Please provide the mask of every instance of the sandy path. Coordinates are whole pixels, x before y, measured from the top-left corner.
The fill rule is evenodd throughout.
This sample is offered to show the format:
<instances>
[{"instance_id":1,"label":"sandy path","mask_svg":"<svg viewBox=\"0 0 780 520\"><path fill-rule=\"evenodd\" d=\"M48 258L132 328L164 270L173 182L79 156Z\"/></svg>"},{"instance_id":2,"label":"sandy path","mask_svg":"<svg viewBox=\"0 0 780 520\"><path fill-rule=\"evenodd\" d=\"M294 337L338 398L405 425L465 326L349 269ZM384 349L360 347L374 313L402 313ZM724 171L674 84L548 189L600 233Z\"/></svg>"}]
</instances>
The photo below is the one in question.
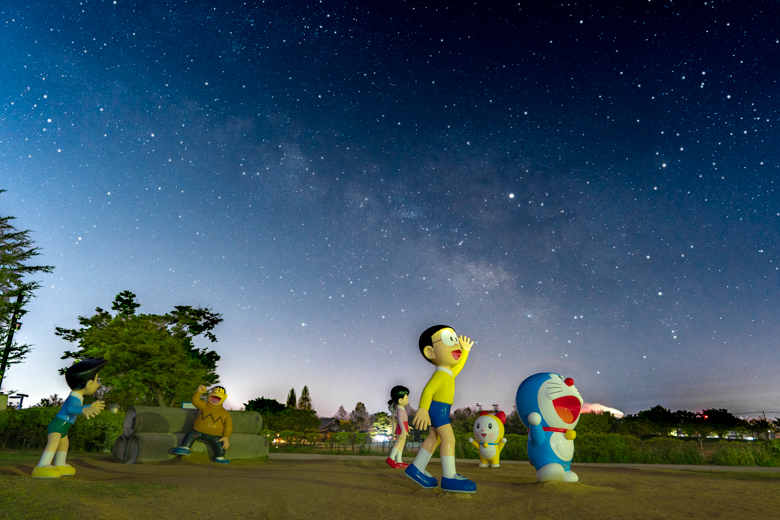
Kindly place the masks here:
<instances>
[{"instance_id":1,"label":"sandy path","mask_svg":"<svg viewBox=\"0 0 780 520\"><path fill-rule=\"evenodd\" d=\"M473 460L459 462L458 471L476 482L479 490L473 495L453 495L420 488L401 471L389 468L379 457L273 456L267 464L234 464L226 466L177 460L160 464L128 465L111 463L107 458L85 454L70 458L78 473L73 479L47 480L29 478L34 462L18 461L0 466L0 518L176 519L213 517L259 519L337 518L342 519L393 518L438 519L569 518L573 519L638 518L768 518L775 515L780 505L780 472L775 467L770 471L689 471L681 469L609 467L585 464L576 468L582 482L575 484L539 484L528 463L502 463L501 468L477 468ZM435 477L441 477L441 467L433 460L428 468Z\"/></svg>"}]
</instances>

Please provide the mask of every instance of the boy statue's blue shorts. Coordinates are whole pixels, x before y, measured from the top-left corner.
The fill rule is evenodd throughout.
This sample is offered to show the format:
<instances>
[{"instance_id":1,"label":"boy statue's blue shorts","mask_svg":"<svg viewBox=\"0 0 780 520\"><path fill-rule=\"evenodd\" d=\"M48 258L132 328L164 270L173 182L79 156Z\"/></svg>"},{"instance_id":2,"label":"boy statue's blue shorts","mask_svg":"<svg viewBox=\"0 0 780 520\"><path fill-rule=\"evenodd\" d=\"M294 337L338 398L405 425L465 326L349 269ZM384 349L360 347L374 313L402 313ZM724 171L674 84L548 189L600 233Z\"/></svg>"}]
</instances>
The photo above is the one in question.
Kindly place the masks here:
<instances>
[{"instance_id":1,"label":"boy statue's blue shorts","mask_svg":"<svg viewBox=\"0 0 780 520\"><path fill-rule=\"evenodd\" d=\"M452 405L435 401L432 401L430 406L429 413L432 425L436 428L449 424L450 424L449 414Z\"/></svg>"}]
</instances>

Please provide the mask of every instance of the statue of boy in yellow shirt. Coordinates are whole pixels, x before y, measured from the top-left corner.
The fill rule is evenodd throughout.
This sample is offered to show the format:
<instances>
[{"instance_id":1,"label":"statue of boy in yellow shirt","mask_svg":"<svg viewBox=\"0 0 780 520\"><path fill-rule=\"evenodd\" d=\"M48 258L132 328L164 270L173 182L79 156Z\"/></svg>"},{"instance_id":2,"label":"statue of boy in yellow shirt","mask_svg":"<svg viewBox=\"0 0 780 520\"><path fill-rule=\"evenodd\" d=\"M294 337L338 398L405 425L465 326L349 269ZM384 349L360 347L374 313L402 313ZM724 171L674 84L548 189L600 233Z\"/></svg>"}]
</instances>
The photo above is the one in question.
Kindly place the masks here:
<instances>
[{"instance_id":1,"label":"statue of boy in yellow shirt","mask_svg":"<svg viewBox=\"0 0 780 520\"><path fill-rule=\"evenodd\" d=\"M436 325L423 332L419 339L419 349L423 356L430 362L436 366L436 370L422 392L418 409L413 422L415 428L423 430L430 427L428 435L412 464L405 470L405 474L424 488L435 488L438 484L437 480L429 473L425 469L437 445L441 442L440 450L443 474L441 484L441 489L448 492L471 493L477 491L475 483L456 473L455 468L455 438L449 418L450 409L454 401L455 378L464 366L474 342L464 336L458 337L453 328L445 325Z\"/></svg>"}]
</instances>

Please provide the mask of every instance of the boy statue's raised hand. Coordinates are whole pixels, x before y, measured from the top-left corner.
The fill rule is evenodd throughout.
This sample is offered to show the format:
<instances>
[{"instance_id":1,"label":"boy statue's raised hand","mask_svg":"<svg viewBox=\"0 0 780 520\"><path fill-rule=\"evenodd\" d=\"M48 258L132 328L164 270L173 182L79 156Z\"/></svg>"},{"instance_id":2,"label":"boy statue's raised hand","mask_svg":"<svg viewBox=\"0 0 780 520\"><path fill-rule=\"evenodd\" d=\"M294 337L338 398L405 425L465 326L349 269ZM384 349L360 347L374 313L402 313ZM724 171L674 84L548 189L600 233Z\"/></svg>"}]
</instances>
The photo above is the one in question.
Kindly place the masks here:
<instances>
[{"instance_id":1,"label":"boy statue's raised hand","mask_svg":"<svg viewBox=\"0 0 780 520\"><path fill-rule=\"evenodd\" d=\"M471 339L465 336L462 335L458 337L459 346L460 345L466 352L470 352L471 349L474 343Z\"/></svg>"}]
</instances>

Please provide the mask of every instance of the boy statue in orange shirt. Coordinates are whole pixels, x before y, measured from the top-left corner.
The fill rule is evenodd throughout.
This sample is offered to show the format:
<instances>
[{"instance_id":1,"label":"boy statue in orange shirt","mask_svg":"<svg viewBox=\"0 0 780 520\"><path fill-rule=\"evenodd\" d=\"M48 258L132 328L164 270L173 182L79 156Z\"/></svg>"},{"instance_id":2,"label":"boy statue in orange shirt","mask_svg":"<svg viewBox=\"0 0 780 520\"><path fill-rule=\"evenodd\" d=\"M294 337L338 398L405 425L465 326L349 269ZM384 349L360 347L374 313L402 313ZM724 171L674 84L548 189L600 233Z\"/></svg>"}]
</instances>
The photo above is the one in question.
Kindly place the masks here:
<instances>
[{"instance_id":1,"label":"boy statue in orange shirt","mask_svg":"<svg viewBox=\"0 0 780 520\"><path fill-rule=\"evenodd\" d=\"M173 449L173 455L189 455L191 446L196 439L212 445L216 463L229 464L229 460L225 459L225 450L229 448L229 439L233 428L232 419L230 413L222 407L227 395L224 387L214 386L208 394L208 400L204 401L201 396L207 392L207 386L200 385L192 399L192 403L199 411L193 425L193 429L185 435L181 446Z\"/></svg>"}]
</instances>

